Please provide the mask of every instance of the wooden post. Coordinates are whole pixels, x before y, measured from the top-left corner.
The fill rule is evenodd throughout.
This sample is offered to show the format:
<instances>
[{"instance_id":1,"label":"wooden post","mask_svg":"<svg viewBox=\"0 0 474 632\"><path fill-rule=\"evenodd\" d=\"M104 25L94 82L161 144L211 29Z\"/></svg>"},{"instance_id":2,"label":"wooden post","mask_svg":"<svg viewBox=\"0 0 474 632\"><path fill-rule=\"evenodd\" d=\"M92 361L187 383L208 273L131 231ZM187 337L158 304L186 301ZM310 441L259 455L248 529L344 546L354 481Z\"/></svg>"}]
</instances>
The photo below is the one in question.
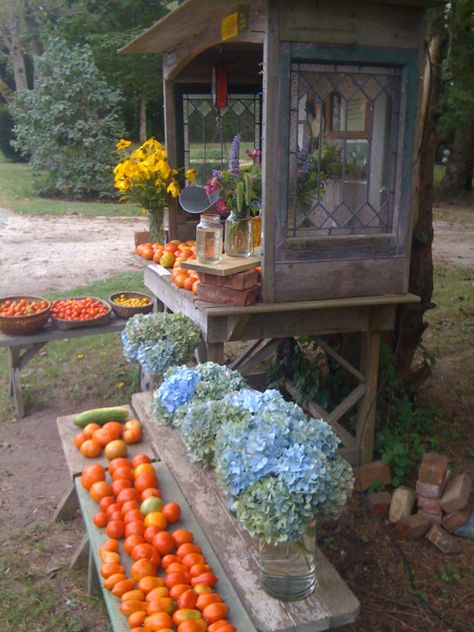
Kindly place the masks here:
<instances>
[{"instance_id":1,"label":"wooden post","mask_svg":"<svg viewBox=\"0 0 474 632\"><path fill-rule=\"evenodd\" d=\"M165 131L165 143L168 156L169 162L173 167L177 166L176 111L174 92L174 85L172 81L164 79L163 85ZM177 205L173 202L168 205L169 213L168 221L169 239L175 239L177 235Z\"/></svg>"},{"instance_id":2,"label":"wooden post","mask_svg":"<svg viewBox=\"0 0 474 632\"><path fill-rule=\"evenodd\" d=\"M224 364L224 343L211 343L207 342L207 361L212 362L210 361L220 364Z\"/></svg>"},{"instance_id":3,"label":"wooden post","mask_svg":"<svg viewBox=\"0 0 474 632\"><path fill-rule=\"evenodd\" d=\"M13 397L16 416L22 419L25 415L25 411L22 398L20 365L21 357L21 348L17 347L9 347L10 365L10 395Z\"/></svg>"},{"instance_id":4,"label":"wooden post","mask_svg":"<svg viewBox=\"0 0 474 632\"><path fill-rule=\"evenodd\" d=\"M363 332L361 336L360 363L360 372L365 375L365 393L359 402L357 415L356 444L360 453L360 463L366 463L371 461L373 453L373 447L375 424L375 419L377 384L381 333Z\"/></svg>"}]
</instances>

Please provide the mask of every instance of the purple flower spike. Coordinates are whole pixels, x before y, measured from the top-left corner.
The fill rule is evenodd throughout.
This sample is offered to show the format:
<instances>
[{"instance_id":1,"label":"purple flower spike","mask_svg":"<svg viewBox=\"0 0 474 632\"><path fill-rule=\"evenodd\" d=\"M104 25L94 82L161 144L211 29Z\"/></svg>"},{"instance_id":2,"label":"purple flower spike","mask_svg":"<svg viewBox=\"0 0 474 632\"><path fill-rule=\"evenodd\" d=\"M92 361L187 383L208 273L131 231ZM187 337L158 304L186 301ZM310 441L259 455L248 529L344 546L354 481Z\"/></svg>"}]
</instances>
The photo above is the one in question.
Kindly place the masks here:
<instances>
[{"instance_id":1,"label":"purple flower spike","mask_svg":"<svg viewBox=\"0 0 474 632\"><path fill-rule=\"evenodd\" d=\"M239 175L240 171L240 161L239 157L240 153L240 136L238 133L232 140L231 148L229 154L229 172L234 175Z\"/></svg>"}]
</instances>

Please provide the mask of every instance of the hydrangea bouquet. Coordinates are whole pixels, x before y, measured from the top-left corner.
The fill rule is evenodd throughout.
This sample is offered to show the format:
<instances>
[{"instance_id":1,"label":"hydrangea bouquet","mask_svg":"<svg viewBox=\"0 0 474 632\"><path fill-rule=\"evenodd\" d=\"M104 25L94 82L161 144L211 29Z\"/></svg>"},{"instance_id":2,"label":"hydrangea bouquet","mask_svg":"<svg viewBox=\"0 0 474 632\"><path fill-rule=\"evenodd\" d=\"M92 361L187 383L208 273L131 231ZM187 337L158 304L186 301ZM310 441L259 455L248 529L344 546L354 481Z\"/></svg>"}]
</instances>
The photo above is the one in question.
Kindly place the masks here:
<instances>
[{"instance_id":1,"label":"hydrangea bouquet","mask_svg":"<svg viewBox=\"0 0 474 632\"><path fill-rule=\"evenodd\" d=\"M188 409L189 405L198 402L204 402L221 400L227 393L244 388L245 382L240 374L214 362L207 362L192 368L181 366L172 367L165 373L163 382L154 394L153 405L153 410L156 420L163 425L169 425L180 426Z\"/></svg>"},{"instance_id":2,"label":"hydrangea bouquet","mask_svg":"<svg viewBox=\"0 0 474 632\"><path fill-rule=\"evenodd\" d=\"M200 330L188 317L182 314L156 313L146 315L138 314L129 319L121 335L123 344L124 355L130 362L138 362L146 373L163 373L172 366L188 361L200 340Z\"/></svg>"}]
</instances>

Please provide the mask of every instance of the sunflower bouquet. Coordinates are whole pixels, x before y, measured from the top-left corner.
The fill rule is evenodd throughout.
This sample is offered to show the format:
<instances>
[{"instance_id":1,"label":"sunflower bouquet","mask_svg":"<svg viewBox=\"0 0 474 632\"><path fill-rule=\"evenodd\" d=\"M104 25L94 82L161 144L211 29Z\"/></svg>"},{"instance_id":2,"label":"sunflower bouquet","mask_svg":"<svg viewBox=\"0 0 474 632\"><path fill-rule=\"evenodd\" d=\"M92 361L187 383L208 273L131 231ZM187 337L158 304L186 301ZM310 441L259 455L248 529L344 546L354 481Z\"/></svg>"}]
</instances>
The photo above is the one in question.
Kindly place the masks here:
<instances>
[{"instance_id":1,"label":"sunflower bouquet","mask_svg":"<svg viewBox=\"0 0 474 632\"><path fill-rule=\"evenodd\" d=\"M138 203L149 214L150 230L150 242L163 242L163 224L165 209L171 199L178 197L181 190L178 180L179 170L169 164L166 149L154 138L149 138L139 148L126 155L132 144L129 140L121 139L115 147L122 157L114 169L114 186L120 191L122 199ZM187 180L193 181L195 174L192 170L188 170L185 175Z\"/></svg>"}]
</instances>

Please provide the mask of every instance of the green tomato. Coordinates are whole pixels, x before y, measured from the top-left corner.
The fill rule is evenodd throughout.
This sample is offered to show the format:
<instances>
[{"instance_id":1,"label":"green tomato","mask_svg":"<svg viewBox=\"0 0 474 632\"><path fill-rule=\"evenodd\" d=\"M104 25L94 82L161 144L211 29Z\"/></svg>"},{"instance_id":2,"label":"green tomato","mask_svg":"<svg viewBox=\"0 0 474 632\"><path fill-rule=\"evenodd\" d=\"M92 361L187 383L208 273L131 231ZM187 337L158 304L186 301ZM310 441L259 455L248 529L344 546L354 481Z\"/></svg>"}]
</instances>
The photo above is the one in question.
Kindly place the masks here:
<instances>
[{"instance_id":1,"label":"green tomato","mask_svg":"<svg viewBox=\"0 0 474 632\"><path fill-rule=\"evenodd\" d=\"M152 512L160 512L164 505L162 499L154 496L151 496L143 501L140 506L140 510L143 515L147 515Z\"/></svg>"}]
</instances>

